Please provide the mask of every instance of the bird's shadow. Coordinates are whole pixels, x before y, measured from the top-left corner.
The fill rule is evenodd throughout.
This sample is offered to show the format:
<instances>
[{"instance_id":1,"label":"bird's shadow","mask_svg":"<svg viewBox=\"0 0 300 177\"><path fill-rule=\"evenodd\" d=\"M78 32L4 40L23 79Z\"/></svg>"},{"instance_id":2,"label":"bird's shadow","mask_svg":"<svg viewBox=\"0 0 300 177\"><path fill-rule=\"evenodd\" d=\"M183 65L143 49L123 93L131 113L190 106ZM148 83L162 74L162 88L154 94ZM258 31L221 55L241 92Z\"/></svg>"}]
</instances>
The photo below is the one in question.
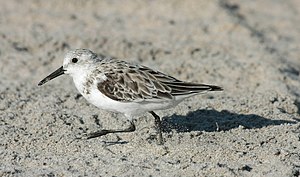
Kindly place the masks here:
<instances>
[{"instance_id":1,"label":"bird's shadow","mask_svg":"<svg viewBox=\"0 0 300 177\"><path fill-rule=\"evenodd\" d=\"M273 125L279 125L287 123L294 124L300 121L295 118L295 121L283 120L274 120L270 119L254 114L239 114L230 112L226 110L221 111L200 109L195 111L190 112L186 115L178 115L174 114L168 117L164 117L162 121L162 128L164 132L169 132L175 130L178 132L204 131L208 132L219 131L225 131L236 128L242 125L246 129L260 128Z\"/></svg>"}]
</instances>

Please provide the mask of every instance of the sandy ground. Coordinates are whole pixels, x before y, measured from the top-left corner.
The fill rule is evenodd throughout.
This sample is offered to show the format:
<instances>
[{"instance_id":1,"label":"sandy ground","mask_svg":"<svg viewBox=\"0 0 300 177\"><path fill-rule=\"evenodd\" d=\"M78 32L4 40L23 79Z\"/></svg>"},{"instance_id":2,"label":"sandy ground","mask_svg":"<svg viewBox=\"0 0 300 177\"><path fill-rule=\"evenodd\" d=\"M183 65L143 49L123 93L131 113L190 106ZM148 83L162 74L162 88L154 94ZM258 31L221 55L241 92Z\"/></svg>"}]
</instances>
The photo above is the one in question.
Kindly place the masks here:
<instances>
[{"instance_id":1,"label":"sandy ground","mask_svg":"<svg viewBox=\"0 0 300 177\"><path fill-rule=\"evenodd\" d=\"M0 127L0 176L300 176L300 132L299 128L300 98L300 0L265 0L241 1L235 0L145 1L72 1L68 5L67 1L7 1L1 0L0 5ZM126 126L126 121L121 115L97 109L80 96L68 75L51 81L42 87L36 87L39 80L61 66L66 51L76 48L87 48L102 54L140 63L162 71L183 80L220 85L224 87L224 91L189 98L173 109L156 112L163 118L165 146L157 146L155 139L154 121L149 113L136 120L137 131L133 133L109 135L96 139L86 140L78 139L84 134L104 128L118 128Z\"/></svg>"}]
</instances>

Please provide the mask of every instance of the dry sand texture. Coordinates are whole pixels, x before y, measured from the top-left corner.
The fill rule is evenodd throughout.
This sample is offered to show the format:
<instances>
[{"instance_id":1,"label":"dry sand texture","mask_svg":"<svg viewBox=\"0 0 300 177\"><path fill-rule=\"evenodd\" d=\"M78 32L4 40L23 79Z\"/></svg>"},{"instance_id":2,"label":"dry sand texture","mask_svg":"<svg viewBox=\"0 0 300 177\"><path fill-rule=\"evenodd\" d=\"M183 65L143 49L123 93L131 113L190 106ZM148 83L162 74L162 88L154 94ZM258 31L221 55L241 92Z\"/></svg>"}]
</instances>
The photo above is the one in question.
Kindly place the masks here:
<instances>
[{"instance_id":1,"label":"dry sand texture","mask_svg":"<svg viewBox=\"0 0 300 177\"><path fill-rule=\"evenodd\" d=\"M0 152L0 176L299 176L300 164L300 132L299 128L300 86L300 0L254 0L250 1L224 0L125 1L69 1L14 0L10 1L0 0L0 7ZM66 51L75 48L88 48L99 53L117 57L144 64L184 80L214 84L225 87L223 92L201 95L188 99L174 109L156 112L163 117L165 146L157 146L155 140L154 119L149 115L145 115L136 120L137 131L133 133L112 135L90 140L75 139L83 134L103 128L121 128L126 122L120 115L97 109L78 94L70 78L66 75L54 80L41 87L37 87L38 81L61 65Z\"/></svg>"}]
</instances>

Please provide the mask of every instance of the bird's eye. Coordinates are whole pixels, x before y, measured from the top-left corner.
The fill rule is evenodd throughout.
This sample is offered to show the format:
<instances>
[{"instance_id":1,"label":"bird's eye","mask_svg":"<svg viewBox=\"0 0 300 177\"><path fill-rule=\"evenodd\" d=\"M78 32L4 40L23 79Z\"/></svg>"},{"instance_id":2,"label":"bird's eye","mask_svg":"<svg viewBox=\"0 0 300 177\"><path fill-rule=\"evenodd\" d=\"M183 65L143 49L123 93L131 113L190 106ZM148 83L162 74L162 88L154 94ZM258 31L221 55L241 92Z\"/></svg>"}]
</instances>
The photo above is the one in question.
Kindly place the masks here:
<instances>
[{"instance_id":1,"label":"bird's eye","mask_svg":"<svg viewBox=\"0 0 300 177\"><path fill-rule=\"evenodd\" d=\"M73 63L77 63L78 61L78 59L77 58L73 58L72 61Z\"/></svg>"}]
</instances>

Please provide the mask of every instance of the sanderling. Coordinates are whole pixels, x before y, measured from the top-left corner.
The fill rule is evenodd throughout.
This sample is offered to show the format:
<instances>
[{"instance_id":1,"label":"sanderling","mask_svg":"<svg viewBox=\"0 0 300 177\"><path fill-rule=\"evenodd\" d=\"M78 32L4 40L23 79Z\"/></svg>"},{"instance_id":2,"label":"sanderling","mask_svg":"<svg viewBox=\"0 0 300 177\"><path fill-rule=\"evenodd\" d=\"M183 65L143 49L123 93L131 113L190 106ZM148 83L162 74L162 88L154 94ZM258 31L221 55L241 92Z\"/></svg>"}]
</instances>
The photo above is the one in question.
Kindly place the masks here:
<instances>
[{"instance_id":1,"label":"sanderling","mask_svg":"<svg viewBox=\"0 0 300 177\"><path fill-rule=\"evenodd\" d=\"M135 131L135 126L132 120L133 117L149 112L155 119L155 126L157 130L157 140L159 145L163 143L161 127L161 118L153 111L169 108L175 106L186 98L209 91L219 91L223 90L220 86L201 84L186 82L182 81L158 71L145 66L134 64L128 62L102 56L98 55L87 49L77 49L68 52L64 59L63 65L55 71L38 83L39 87L54 78L64 74L68 74L72 77L76 87L86 100L99 108L115 112L122 113L130 121L130 125L127 129L111 130L101 130L87 135L88 139L102 136L110 133L131 132Z\"/></svg>"}]
</instances>

